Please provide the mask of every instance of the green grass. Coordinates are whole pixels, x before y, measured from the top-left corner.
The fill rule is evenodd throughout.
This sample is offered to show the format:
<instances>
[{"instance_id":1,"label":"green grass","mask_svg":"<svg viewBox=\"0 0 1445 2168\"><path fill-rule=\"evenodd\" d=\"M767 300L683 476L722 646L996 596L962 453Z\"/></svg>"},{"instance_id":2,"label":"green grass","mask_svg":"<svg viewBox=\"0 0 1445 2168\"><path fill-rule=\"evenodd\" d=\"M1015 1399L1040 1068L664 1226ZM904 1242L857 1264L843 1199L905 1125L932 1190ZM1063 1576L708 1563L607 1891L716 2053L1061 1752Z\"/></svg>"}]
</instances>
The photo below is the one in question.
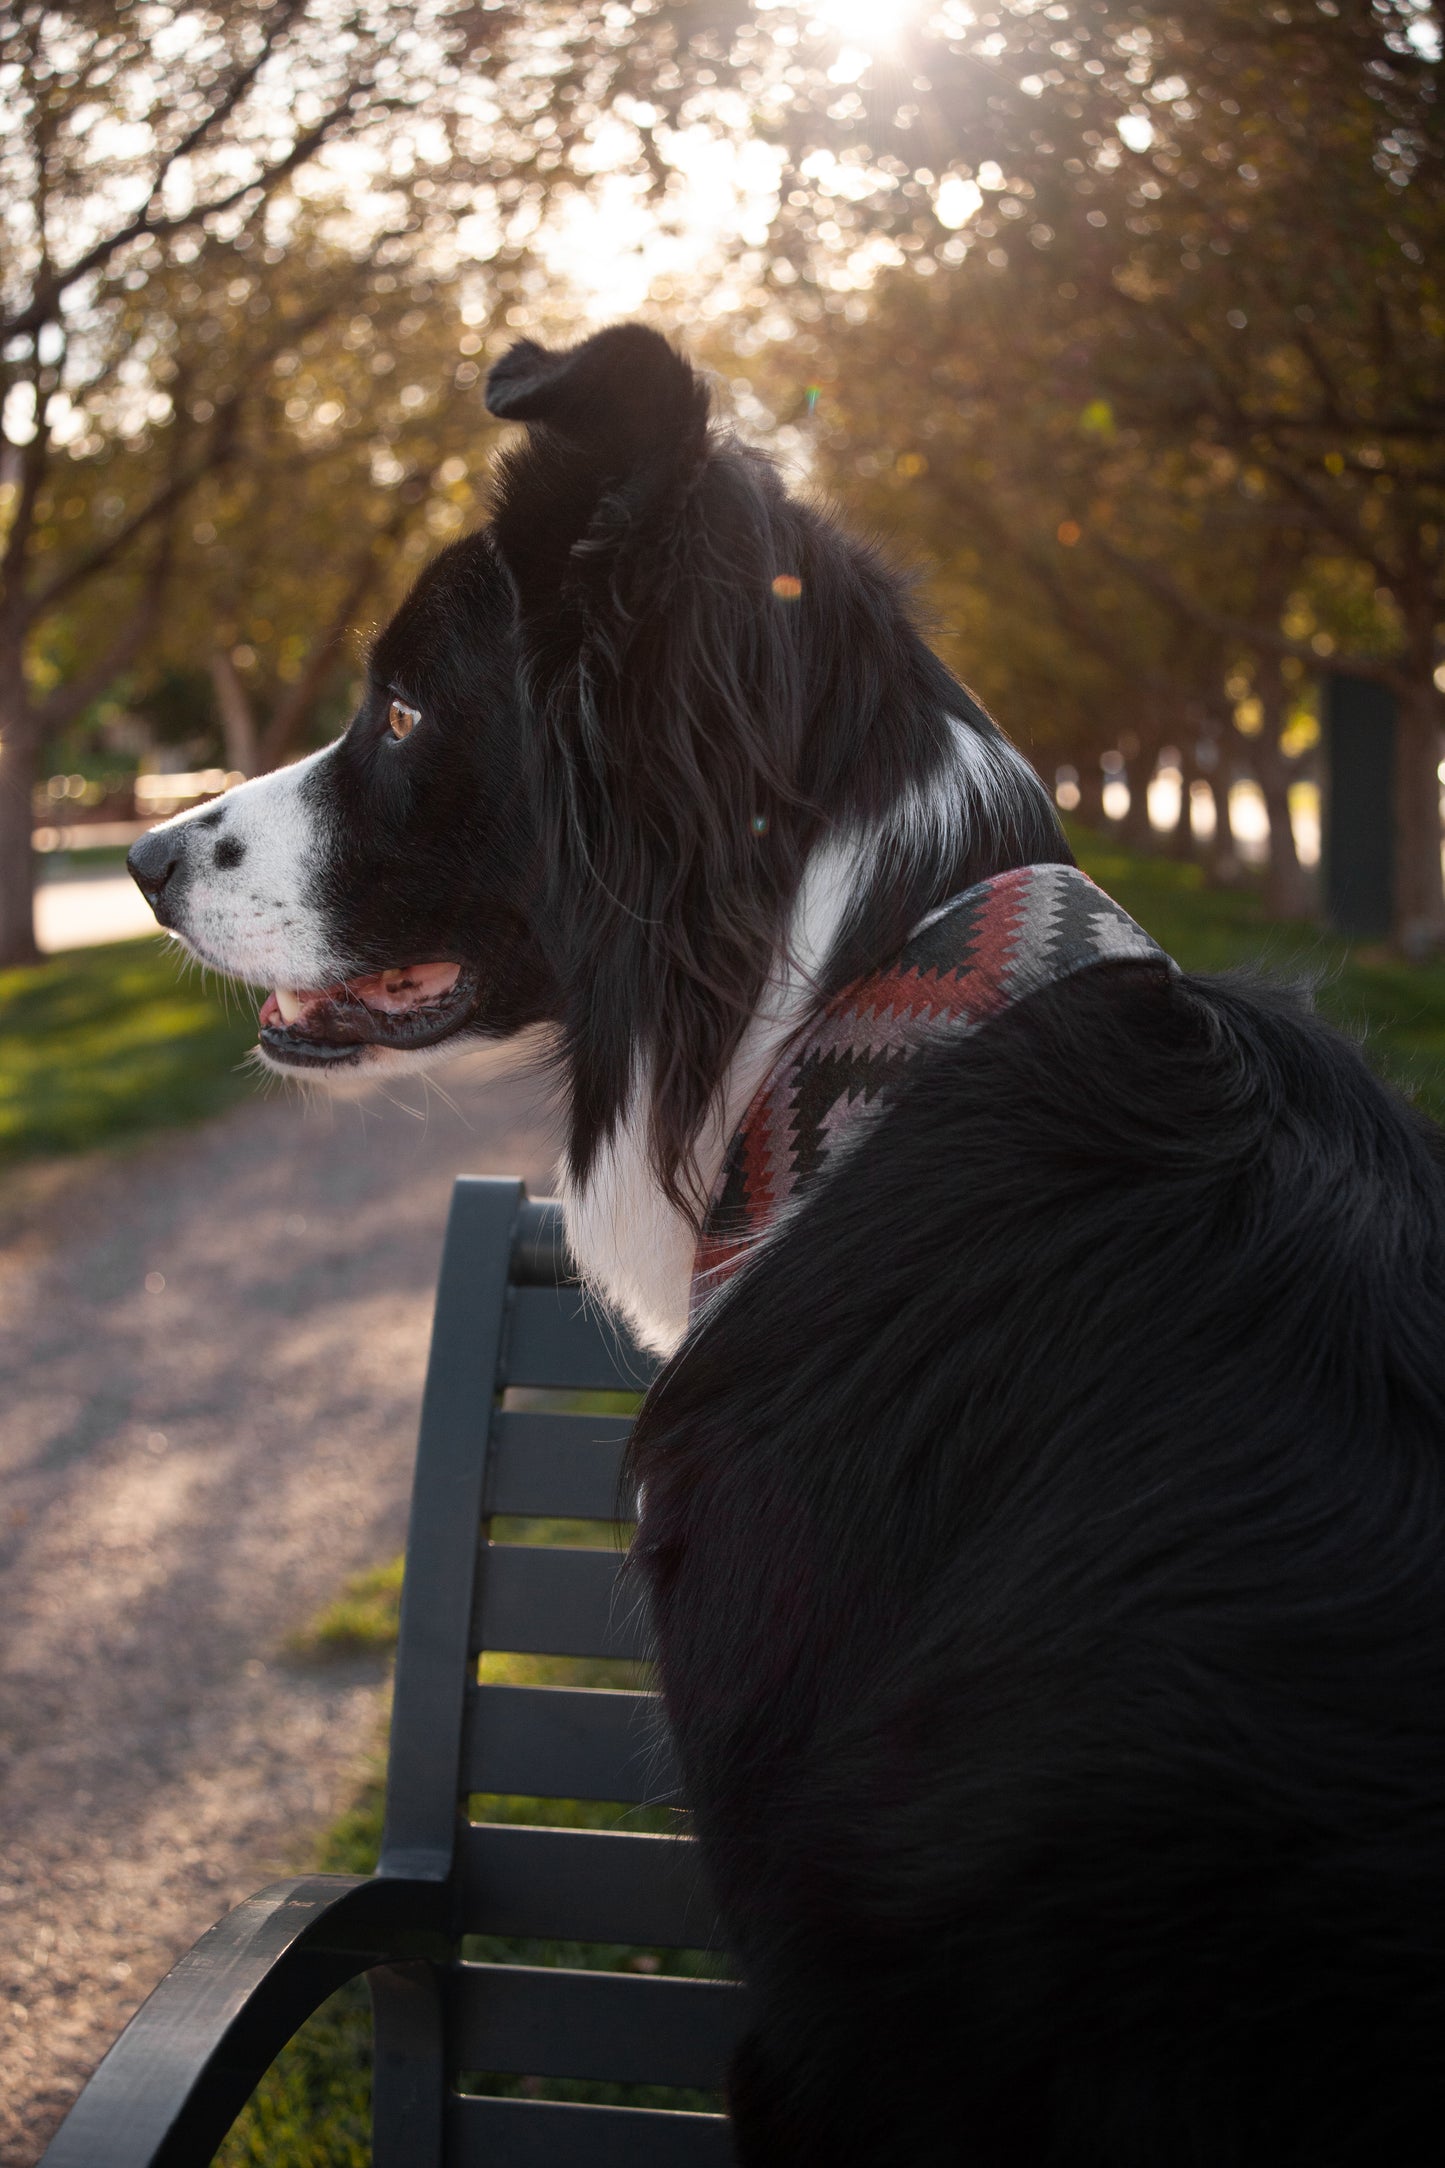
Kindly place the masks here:
<instances>
[{"instance_id":1,"label":"green grass","mask_svg":"<svg viewBox=\"0 0 1445 2168\"><path fill-rule=\"evenodd\" d=\"M292 1655L319 1657L386 1653L394 1647L397 1639L403 1560L399 1558L351 1578L338 1596L289 1644Z\"/></svg>"},{"instance_id":2,"label":"green grass","mask_svg":"<svg viewBox=\"0 0 1445 2168\"><path fill-rule=\"evenodd\" d=\"M371 2168L371 2023L369 1997L364 1982L356 1980L331 1997L303 2027L271 2067L215 2157L217 2168ZM369 1873L375 1866L381 1831L383 1795L379 1772L321 1842L313 1864L326 1873Z\"/></svg>"},{"instance_id":3,"label":"green grass","mask_svg":"<svg viewBox=\"0 0 1445 2168\"><path fill-rule=\"evenodd\" d=\"M1188 970L1210 972L1257 965L1275 977L1309 979L1322 1013L1361 1042L1372 1066L1437 1120L1445 1123L1445 960L1417 966L1397 959L1382 947L1352 946L1307 923L1278 922L1266 916L1259 890L1251 885L1212 890L1198 864L1132 854L1097 836L1075 834L1075 846L1084 869L1133 916Z\"/></svg>"},{"instance_id":4,"label":"green grass","mask_svg":"<svg viewBox=\"0 0 1445 2168\"><path fill-rule=\"evenodd\" d=\"M330 1999L284 2050L215 2156L216 2168L371 2168L370 2076L371 2028L368 1990L362 1982L353 1982Z\"/></svg>"},{"instance_id":5,"label":"green grass","mask_svg":"<svg viewBox=\"0 0 1445 2168\"><path fill-rule=\"evenodd\" d=\"M233 993L230 1014L221 990L201 985L166 942L151 938L68 953L36 967L0 973L0 1164L36 1154L73 1152L211 1114L255 1089L236 1068L256 1037L250 996ZM1325 1013L1363 1040L1375 1067L1445 1121L1445 963L1409 966L1380 949L1352 948L1306 924L1282 925L1266 918L1257 886L1211 890L1196 864L1134 855L1107 838L1082 835L1077 843L1085 867L1188 968L1209 971L1255 962L1276 973L1310 975Z\"/></svg>"},{"instance_id":6,"label":"green grass","mask_svg":"<svg viewBox=\"0 0 1445 2168\"><path fill-rule=\"evenodd\" d=\"M66 953L33 967L0 972L0 1164L36 1154L78 1152L150 1129L190 1122L219 1110L254 1088L236 1069L256 1035L255 1018L248 996L232 994L229 1013L221 992L201 984L167 942L149 937Z\"/></svg>"}]
</instances>

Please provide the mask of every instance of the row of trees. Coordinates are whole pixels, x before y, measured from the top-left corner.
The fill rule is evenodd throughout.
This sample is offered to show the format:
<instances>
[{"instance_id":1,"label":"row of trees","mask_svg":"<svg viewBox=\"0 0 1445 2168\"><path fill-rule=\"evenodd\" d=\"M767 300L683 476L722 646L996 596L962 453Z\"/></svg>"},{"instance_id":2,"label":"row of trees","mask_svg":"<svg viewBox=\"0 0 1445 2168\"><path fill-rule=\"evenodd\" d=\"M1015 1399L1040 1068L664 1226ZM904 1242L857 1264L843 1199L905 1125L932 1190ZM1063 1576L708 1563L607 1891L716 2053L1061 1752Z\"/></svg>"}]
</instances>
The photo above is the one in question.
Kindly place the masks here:
<instances>
[{"instance_id":1,"label":"row of trees","mask_svg":"<svg viewBox=\"0 0 1445 2168\"><path fill-rule=\"evenodd\" d=\"M600 131L622 116L632 162L663 172L658 144L688 91L688 42L669 19L549 0L424 0L401 15L380 0L121 0L109 7L17 0L0 24L0 965L33 960L31 802L46 746L113 688L165 670L208 671L235 750L268 764L295 751L346 661L345 643L436 538L461 522L467 473L486 444L478 391L484 336L497 338L535 278L533 236L551 204L590 184Z\"/></svg>"},{"instance_id":2,"label":"row of trees","mask_svg":"<svg viewBox=\"0 0 1445 2168\"><path fill-rule=\"evenodd\" d=\"M0 611L0 961L29 954L29 793L47 736L139 670L206 671L238 766L276 761L302 745L347 673L348 643L435 542L466 519L489 440L476 383L495 346L544 319L548 221L604 167L629 173L665 218L676 195L679 130L772 142L780 179L768 243L735 247L748 305L704 340L755 395L743 418L806 450L812 472L931 568L957 661L1010 727L1097 789L1099 752L1123 745L1141 774L1166 742L1211 774L1244 757L1269 803L1277 904L1301 900L1285 801L1304 688L1323 663L1379 678L1400 698L1396 935L1412 951L1445 940L1438 805L1445 516L1445 151L1434 0L1021 0L987 10L850 13L748 5L490 7L436 0L407 19L325 1L72 13L22 4L1 31L6 518ZM700 288L654 312L685 335Z\"/></svg>"},{"instance_id":3,"label":"row of trees","mask_svg":"<svg viewBox=\"0 0 1445 2168\"><path fill-rule=\"evenodd\" d=\"M903 265L876 280L862 321L830 329L819 354L824 470L849 500L865 494L877 523L928 550L966 671L1048 758L1070 759L1097 793L1101 745L1126 745L1141 776L1167 742L1209 777L1241 759L1260 782L1270 816L1274 903L1287 911L1303 900L1286 799L1309 681L1326 665L1382 681L1398 696L1395 933L1416 954L1445 940L1439 808L1445 603L1445 118L1438 95L1439 19L1429 8L1380 4L1118 6L1073 3L984 18L971 40L927 57L932 96L914 121L945 154L963 126L991 151L953 184L971 211L956 240L918 213L894 226ZM968 60L996 37L1014 68L1007 88L982 92ZM854 119L876 164L874 111Z\"/></svg>"}]
</instances>

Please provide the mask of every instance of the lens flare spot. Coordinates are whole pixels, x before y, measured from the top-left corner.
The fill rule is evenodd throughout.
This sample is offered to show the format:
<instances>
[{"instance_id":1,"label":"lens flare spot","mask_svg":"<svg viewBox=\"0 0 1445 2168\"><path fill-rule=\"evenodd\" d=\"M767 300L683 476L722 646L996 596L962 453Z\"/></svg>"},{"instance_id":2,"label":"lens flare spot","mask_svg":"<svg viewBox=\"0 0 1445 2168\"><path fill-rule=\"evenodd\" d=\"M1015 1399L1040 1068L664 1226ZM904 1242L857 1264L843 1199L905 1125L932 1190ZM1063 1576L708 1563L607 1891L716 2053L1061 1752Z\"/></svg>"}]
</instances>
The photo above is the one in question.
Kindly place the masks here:
<instances>
[{"instance_id":1,"label":"lens flare spot","mask_svg":"<svg viewBox=\"0 0 1445 2168\"><path fill-rule=\"evenodd\" d=\"M800 598L803 584L799 576L780 572L771 582L772 594L781 601L794 602Z\"/></svg>"}]
</instances>

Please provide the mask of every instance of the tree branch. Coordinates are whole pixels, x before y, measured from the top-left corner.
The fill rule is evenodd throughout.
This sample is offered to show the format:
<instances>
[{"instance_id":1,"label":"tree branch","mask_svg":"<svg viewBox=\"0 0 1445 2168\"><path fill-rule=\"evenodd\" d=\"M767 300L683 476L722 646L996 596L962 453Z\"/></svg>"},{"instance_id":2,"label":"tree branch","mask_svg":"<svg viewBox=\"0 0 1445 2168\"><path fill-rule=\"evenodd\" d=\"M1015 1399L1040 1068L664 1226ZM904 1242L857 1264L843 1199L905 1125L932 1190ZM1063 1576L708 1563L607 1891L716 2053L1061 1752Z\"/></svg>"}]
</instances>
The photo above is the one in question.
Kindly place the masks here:
<instances>
[{"instance_id":1,"label":"tree branch","mask_svg":"<svg viewBox=\"0 0 1445 2168\"><path fill-rule=\"evenodd\" d=\"M20 607L18 592L39 496L44 482L50 447L44 420L41 386L42 374L37 344L31 348L29 377L35 402L35 429L31 440L20 449L20 484L0 566L0 577L8 605Z\"/></svg>"},{"instance_id":2,"label":"tree branch","mask_svg":"<svg viewBox=\"0 0 1445 2168\"><path fill-rule=\"evenodd\" d=\"M1307 645L1259 621L1218 610L1191 593L1156 565L1133 557L1097 535L1091 538L1091 546L1175 614L1257 653L1280 658L1293 657L1316 669L1327 666L1371 679L1401 692L1411 682L1398 666L1375 658L1333 654L1325 659Z\"/></svg>"},{"instance_id":3,"label":"tree branch","mask_svg":"<svg viewBox=\"0 0 1445 2168\"><path fill-rule=\"evenodd\" d=\"M1217 356L1177 312L1160 307L1156 313L1205 372L1203 395L1195 409L1221 425L1232 448L1257 462L1312 512L1318 523L1349 551L1371 567L1380 584L1394 588L1402 575L1378 549L1356 520L1346 517L1338 502L1278 451L1260 452L1259 437L1274 432L1278 426L1267 416L1251 415L1237 386L1228 380ZM1144 305L1127 295L1137 309Z\"/></svg>"},{"instance_id":4,"label":"tree branch","mask_svg":"<svg viewBox=\"0 0 1445 2168\"><path fill-rule=\"evenodd\" d=\"M247 694L229 650L222 645L212 649L209 661L210 674L221 716L228 765L248 777L257 773L257 741L254 714Z\"/></svg>"},{"instance_id":5,"label":"tree branch","mask_svg":"<svg viewBox=\"0 0 1445 2168\"><path fill-rule=\"evenodd\" d=\"M955 492L968 507L971 521L986 528L999 552L1022 563L1035 583L1043 590L1061 626L1084 647L1107 663L1118 663L1117 645L1094 614L1082 606L1049 554L1023 542L982 495L965 489ZM1155 697L1177 696L1178 687L1164 675L1138 666L1130 671L1135 683Z\"/></svg>"},{"instance_id":6,"label":"tree branch","mask_svg":"<svg viewBox=\"0 0 1445 2168\"><path fill-rule=\"evenodd\" d=\"M42 730L62 728L75 720L93 701L101 696L140 652L157 625L172 566L174 550L174 528L168 527L162 533L137 603L116 639L89 668L32 704L32 710Z\"/></svg>"},{"instance_id":7,"label":"tree branch","mask_svg":"<svg viewBox=\"0 0 1445 2168\"><path fill-rule=\"evenodd\" d=\"M198 482L236 457L236 443L246 394L238 391L217 407L202 454L184 466L175 460L168 480L134 515L78 559L72 561L29 598L25 613L32 623L80 585L108 565L145 530L176 507ZM305 337L334 312L345 287L339 284L301 317L277 326L277 336L246 361L247 388L254 387L278 352Z\"/></svg>"},{"instance_id":8,"label":"tree branch","mask_svg":"<svg viewBox=\"0 0 1445 2168\"><path fill-rule=\"evenodd\" d=\"M333 664L335 654L366 597L380 575L382 548L398 539L417 504L424 501L431 476L412 475L408 482L424 482L420 496L409 502L406 481L397 488L395 507L387 520L373 532L353 563L352 577L323 632L312 645L299 676L276 707L260 738L258 768L262 773L276 766L290 754Z\"/></svg>"},{"instance_id":9,"label":"tree branch","mask_svg":"<svg viewBox=\"0 0 1445 2168\"><path fill-rule=\"evenodd\" d=\"M219 197L168 217L154 217L154 193L126 224L99 242L70 264L39 284L29 304L0 324L0 341L33 334L52 318L57 303L69 286L106 264L117 252L141 237L163 238L205 223L231 209L249 194L269 197L283 180L314 153L349 113L357 98L372 85L369 76L358 76L348 88L344 97L310 128L302 133L284 156Z\"/></svg>"},{"instance_id":10,"label":"tree branch","mask_svg":"<svg viewBox=\"0 0 1445 2168\"><path fill-rule=\"evenodd\" d=\"M266 25L261 45L253 59L236 70L217 100L193 127L164 157L152 185L148 202L153 203L158 199L167 176L176 163L192 154L216 128L230 118L283 38L306 7L306 0L284 0L284 4L275 7L273 15Z\"/></svg>"},{"instance_id":11,"label":"tree branch","mask_svg":"<svg viewBox=\"0 0 1445 2168\"><path fill-rule=\"evenodd\" d=\"M1400 566L1376 548L1357 520L1345 517L1337 500L1310 477L1277 454L1256 454L1258 461L1280 484L1313 512L1320 526L1353 555L1370 567L1380 585L1393 590L1400 586L1403 576Z\"/></svg>"},{"instance_id":12,"label":"tree branch","mask_svg":"<svg viewBox=\"0 0 1445 2168\"><path fill-rule=\"evenodd\" d=\"M173 470L167 480L137 512L32 594L27 614L32 622L49 612L58 602L116 559L137 537L173 510L204 476L226 464L234 454L242 399L239 393L218 409L202 456Z\"/></svg>"}]
</instances>

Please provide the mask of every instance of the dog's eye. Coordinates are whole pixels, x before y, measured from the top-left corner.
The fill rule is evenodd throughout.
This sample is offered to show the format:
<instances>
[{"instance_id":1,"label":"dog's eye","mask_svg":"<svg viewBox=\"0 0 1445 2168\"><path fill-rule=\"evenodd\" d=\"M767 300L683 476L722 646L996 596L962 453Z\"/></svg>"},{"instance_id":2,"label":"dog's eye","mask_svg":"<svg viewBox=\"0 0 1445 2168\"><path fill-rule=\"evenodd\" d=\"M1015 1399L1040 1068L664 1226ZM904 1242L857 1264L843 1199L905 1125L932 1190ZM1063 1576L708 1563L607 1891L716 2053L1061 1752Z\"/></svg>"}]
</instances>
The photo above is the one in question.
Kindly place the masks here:
<instances>
[{"instance_id":1,"label":"dog's eye","mask_svg":"<svg viewBox=\"0 0 1445 2168\"><path fill-rule=\"evenodd\" d=\"M421 712L398 699L393 699L390 705L388 720L392 735L399 740L408 736L421 719Z\"/></svg>"}]
</instances>

